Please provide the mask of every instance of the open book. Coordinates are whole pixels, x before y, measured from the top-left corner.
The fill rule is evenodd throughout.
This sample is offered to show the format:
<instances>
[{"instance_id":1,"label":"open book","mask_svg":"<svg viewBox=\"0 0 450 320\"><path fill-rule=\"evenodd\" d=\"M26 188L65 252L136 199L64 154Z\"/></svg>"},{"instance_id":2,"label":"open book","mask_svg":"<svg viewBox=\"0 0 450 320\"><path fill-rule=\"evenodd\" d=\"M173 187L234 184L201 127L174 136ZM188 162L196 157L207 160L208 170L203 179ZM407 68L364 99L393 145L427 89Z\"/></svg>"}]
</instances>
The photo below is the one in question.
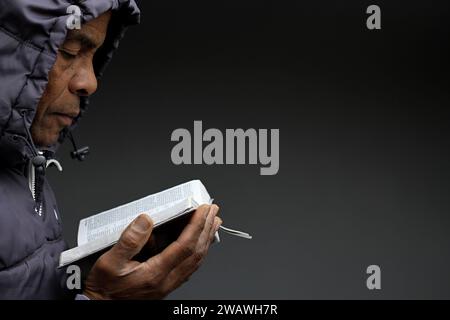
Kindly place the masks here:
<instances>
[{"instance_id":1,"label":"open book","mask_svg":"<svg viewBox=\"0 0 450 320\"><path fill-rule=\"evenodd\" d=\"M213 200L200 180L193 180L188 182L163 191L83 219L80 221L78 230L77 247L62 252L60 258L59 267L65 266L111 246L119 240L121 234L125 229L139 214L146 213L152 218L155 228L165 223L191 212L203 204L211 204ZM251 239L250 235L246 233L226 228L221 226L222 230L230 234L246 238ZM218 232L216 234L216 241L219 242Z\"/></svg>"}]
</instances>

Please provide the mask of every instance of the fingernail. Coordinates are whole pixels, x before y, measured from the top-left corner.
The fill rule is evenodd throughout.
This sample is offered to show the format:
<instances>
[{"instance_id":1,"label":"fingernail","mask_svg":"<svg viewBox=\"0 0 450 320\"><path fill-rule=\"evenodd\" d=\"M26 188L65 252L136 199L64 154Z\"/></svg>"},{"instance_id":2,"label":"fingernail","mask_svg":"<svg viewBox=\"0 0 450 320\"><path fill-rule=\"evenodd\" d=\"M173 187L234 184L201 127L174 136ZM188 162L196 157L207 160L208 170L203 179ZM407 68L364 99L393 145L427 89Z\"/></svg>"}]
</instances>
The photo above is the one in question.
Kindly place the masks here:
<instances>
[{"instance_id":1,"label":"fingernail","mask_svg":"<svg viewBox=\"0 0 450 320\"><path fill-rule=\"evenodd\" d=\"M142 215L140 215L134 222L132 228L137 231L140 232L147 232L151 225L149 220L146 216Z\"/></svg>"},{"instance_id":2,"label":"fingernail","mask_svg":"<svg viewBox=\"0 0 450 320\"><path fill-rule=\"evenodd\" d=\"M209 214L211 211L212 206L210 206L206 208L205 211L205 220L209 215Z\"/></svg>"}]
</instances>

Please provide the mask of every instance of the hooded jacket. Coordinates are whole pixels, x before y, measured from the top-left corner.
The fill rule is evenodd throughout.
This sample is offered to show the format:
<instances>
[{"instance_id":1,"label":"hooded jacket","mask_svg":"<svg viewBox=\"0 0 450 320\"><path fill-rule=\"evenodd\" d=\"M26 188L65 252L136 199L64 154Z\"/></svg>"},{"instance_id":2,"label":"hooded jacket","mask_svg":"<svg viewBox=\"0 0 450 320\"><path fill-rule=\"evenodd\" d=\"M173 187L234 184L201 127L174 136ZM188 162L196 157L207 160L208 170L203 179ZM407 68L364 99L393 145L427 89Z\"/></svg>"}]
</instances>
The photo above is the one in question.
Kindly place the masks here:
<instances>
[{"instance_id":1,"label":"hooded jacket","mask_svg":"<svg viewBox=\"0 0 450 320\"><path fill-rule=\"evenodd\" d=\"M134 0L1 0L0 5L0 299L49 299L72 298L75 293L67 289L66 282L67 275L65 268L57 269L60 253L66 249L59 217L60 213L52 190L45 177L45 172L53 157L56 150L86 111L88 99L83 97L80 102L80 114L71 127L61 133L58 143L43 150L38 150L34 145L29 131L39 101L47 85L49 72L56 60L58 49L63 42L68 31L67 22L73 12L68 10L69 5L76 5L81 11L81 24L85 23L97 17L108 10L112 10L112 16L104 44L97 52L94 58L94 71L99 79L128 26L139 22L140 12Z\"/></svg>"}]
</instances>

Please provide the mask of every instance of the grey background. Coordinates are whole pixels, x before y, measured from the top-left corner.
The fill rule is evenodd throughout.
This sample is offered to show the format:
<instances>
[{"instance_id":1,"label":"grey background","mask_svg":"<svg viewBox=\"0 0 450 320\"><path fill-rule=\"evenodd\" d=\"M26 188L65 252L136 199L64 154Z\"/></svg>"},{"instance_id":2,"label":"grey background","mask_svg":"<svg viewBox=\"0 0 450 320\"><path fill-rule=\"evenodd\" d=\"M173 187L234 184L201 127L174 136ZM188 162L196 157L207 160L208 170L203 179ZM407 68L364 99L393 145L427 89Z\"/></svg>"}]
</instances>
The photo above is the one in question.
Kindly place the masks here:
<instances>
[{"instance_id":1,"label":"grey background","mask_svg":"<svg viewBox=\"0 0 450 320\"><path fill-rule=\"evenodd\" d=\"M191 179L200 178L222 209L221 214L226 225L251 232L255 240L248 241L223 235L221 244L213 247L202 268L181 288L169 297L188 299L243 299L450 298L449 103L449 6L447 1L376 1L382 10L382 31L370 32L365 28L367 1L295 1L233 1L140 1L142 24L129 31L105 76L87 114L76 133L80 144L88 144L92 151L87 162L78 163L69 159L69 144L64 145L59 153L64 169L63 173L50 172L51 181L57 195L64 222L64 233L70 245L75 245L76 232L79 219ZM193 120L203 120L203 128L280 128L280 172L275 176L259 176L259 166L176 166L171 163L171 132L177 128L193 129ZM372 264L380 265L382 272L382 291L367 291L365 269Z\"/></svg>"}]
</instances>

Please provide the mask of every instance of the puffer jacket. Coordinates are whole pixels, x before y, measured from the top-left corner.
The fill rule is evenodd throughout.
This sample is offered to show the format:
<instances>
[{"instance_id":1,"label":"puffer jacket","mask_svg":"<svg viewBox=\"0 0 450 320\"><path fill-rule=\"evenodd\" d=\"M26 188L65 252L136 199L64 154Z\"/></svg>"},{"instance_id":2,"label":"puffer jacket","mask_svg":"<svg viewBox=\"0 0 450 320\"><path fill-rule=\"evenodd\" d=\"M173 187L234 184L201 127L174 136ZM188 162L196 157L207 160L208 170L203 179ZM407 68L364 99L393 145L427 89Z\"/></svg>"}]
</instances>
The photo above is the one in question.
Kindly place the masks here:
<instances>
[{"instance_id":1,"label":"puffer jacket","mask_svg":"<svg viewBox=\"0 0 450 320\"><path fill-rule=\"evenodd\" d=\"M53 192L45 176L46 167L50 163L59 145L74 128L79 119L86 112L88 98L81 99L81 113L71 127L61 133L58 143L45 149L38 150L33 145L29 130L39 101L47 85L49 72L55 62L59 46L63 43L68 31L66 23L70 16L66 9L71 5L77 5L81 10L81 23L85 23L109 10L113 12L104 45L98 50L94 58L94 71L99 79L128 26L139 22L140 12L134 0L1 0L0 5L0 299L52 299L73 298L74 293L66 287L66 270L57 268L60 253L67 248L62 235L60 212Z\"/></svg>"}]
</instances>

